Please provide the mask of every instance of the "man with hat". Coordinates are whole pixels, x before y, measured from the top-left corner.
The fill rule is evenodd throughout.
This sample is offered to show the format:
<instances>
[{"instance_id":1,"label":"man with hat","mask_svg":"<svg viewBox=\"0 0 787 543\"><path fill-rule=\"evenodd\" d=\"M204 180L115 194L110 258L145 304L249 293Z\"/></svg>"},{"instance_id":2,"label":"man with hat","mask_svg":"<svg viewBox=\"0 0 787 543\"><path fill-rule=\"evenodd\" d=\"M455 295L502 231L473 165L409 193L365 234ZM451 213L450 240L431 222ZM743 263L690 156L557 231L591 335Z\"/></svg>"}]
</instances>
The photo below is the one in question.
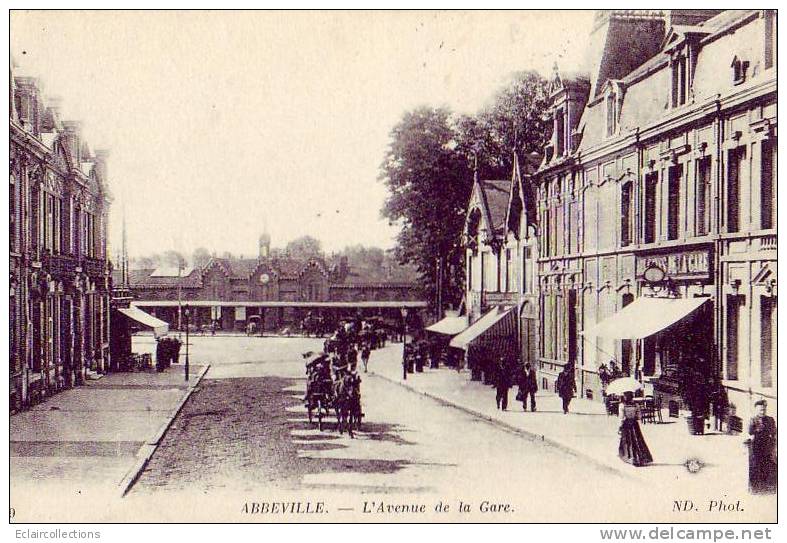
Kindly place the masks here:
<instances>
[{"instance_id":1,"label":"man with hat","mask_svg":"<svg viewBox=\"0 0 787 543\"><path fill-rule=\"evenodd\" d=\"M767 400L761 399L755 403L755 415L749 422L749 433L751 437L748 441L749 449L749 483L750 493L759 494L772 493L776 491L777 474L776 429L775 420L766 414L767 408Z\"/></svg>"}]
</instances>

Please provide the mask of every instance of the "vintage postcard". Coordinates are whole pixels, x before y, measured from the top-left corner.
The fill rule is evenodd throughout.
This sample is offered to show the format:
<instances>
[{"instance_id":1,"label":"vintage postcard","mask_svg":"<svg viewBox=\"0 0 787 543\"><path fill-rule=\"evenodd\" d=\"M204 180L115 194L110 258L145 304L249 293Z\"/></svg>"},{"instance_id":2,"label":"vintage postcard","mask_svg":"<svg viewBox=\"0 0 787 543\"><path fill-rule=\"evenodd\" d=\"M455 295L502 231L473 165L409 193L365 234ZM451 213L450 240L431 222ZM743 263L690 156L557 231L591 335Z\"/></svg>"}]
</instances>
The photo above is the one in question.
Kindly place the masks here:
<instances>
[{"instance_id":1,"label":"vintage postcard","mask_svg":"<svg viewBox=\"0 0 787 543\"><path fill-rule=\"evenodd\" d=\"M777 14L775 10L653 9L584 11L130 11L10 10L9 90L9 269L10 515L12 523L368 522L597 523L774 523L777 519Z\"/></svg>"}]
</instances>

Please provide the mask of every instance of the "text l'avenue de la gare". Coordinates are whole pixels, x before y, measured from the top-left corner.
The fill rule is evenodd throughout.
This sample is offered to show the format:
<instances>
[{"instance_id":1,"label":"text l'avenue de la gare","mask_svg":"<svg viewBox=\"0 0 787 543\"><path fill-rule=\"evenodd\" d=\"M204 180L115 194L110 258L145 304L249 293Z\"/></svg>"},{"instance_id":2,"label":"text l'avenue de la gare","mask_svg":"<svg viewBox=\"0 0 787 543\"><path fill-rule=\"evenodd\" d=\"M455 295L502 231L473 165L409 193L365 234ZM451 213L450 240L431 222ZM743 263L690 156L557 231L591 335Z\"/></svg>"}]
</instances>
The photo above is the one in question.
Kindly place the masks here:
<instances>
[{"instance_id":1,"label":"text l'avenue de la gare","mask_svg":"<svg viewBox=\"0 0 787 543\"><path fill-rule=\"evenodd\" d=\"M439 513L445 514L456 513L504 514L516 512L513 505L506 502L483 500L476 502L465 502L461 500L441 500L434 502L406 501L366 500L358 504L339 505L330 507L323 501L255 501L243 502L240 513L248 515L315 515L333 513L358 513L374 515L426 514Z\"/></svg>"}]
</instances>

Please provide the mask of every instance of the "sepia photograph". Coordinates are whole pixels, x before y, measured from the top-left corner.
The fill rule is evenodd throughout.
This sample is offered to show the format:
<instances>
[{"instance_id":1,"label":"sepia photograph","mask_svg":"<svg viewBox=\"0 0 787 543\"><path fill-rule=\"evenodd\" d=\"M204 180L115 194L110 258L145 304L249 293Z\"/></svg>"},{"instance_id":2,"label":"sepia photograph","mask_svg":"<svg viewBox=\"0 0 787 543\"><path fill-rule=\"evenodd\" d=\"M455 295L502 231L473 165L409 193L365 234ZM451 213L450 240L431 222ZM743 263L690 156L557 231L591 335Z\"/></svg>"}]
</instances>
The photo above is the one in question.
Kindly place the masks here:
<instances>
[{"instance_id":1,"label":"sepia photograph","mask_svg":"<svg viewBox=\"0 0 787 543\"><path fill-rule=\"evenodd\" d=\"M70 523L688 523L771 524L777 522L777 9L653 9L609 10L9 10L9 480L11 524ZM755 539L743 526L728 530L727 539ZM605 536L601 539L670 539L662 535ZM69 537L24 532L20 537Z\"/></svg>"}]
</instances>

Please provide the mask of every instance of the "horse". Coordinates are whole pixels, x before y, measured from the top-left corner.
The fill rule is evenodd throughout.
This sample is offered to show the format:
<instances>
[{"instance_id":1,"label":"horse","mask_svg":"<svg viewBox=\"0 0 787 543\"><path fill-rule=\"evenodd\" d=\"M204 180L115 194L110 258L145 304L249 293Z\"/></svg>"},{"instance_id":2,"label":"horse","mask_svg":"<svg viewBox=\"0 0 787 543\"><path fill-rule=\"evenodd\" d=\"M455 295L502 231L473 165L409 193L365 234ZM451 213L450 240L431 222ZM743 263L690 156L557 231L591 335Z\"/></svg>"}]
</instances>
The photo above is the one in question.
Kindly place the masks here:
<instances>
[{"instance_id":1,"label":"horse","mask_svg":"<svg viewBox=\"0 0 787 543\"><path fill-rule=\"evenodd\" d=\"M354 425L360 431L361 414L360 391L360 380L357 375L349 373L345 373L335 382L335 407L339 433L342 434L345 428L347 429L350 437L354 439L353 429Z\"/></svg>"}]
</instances>

